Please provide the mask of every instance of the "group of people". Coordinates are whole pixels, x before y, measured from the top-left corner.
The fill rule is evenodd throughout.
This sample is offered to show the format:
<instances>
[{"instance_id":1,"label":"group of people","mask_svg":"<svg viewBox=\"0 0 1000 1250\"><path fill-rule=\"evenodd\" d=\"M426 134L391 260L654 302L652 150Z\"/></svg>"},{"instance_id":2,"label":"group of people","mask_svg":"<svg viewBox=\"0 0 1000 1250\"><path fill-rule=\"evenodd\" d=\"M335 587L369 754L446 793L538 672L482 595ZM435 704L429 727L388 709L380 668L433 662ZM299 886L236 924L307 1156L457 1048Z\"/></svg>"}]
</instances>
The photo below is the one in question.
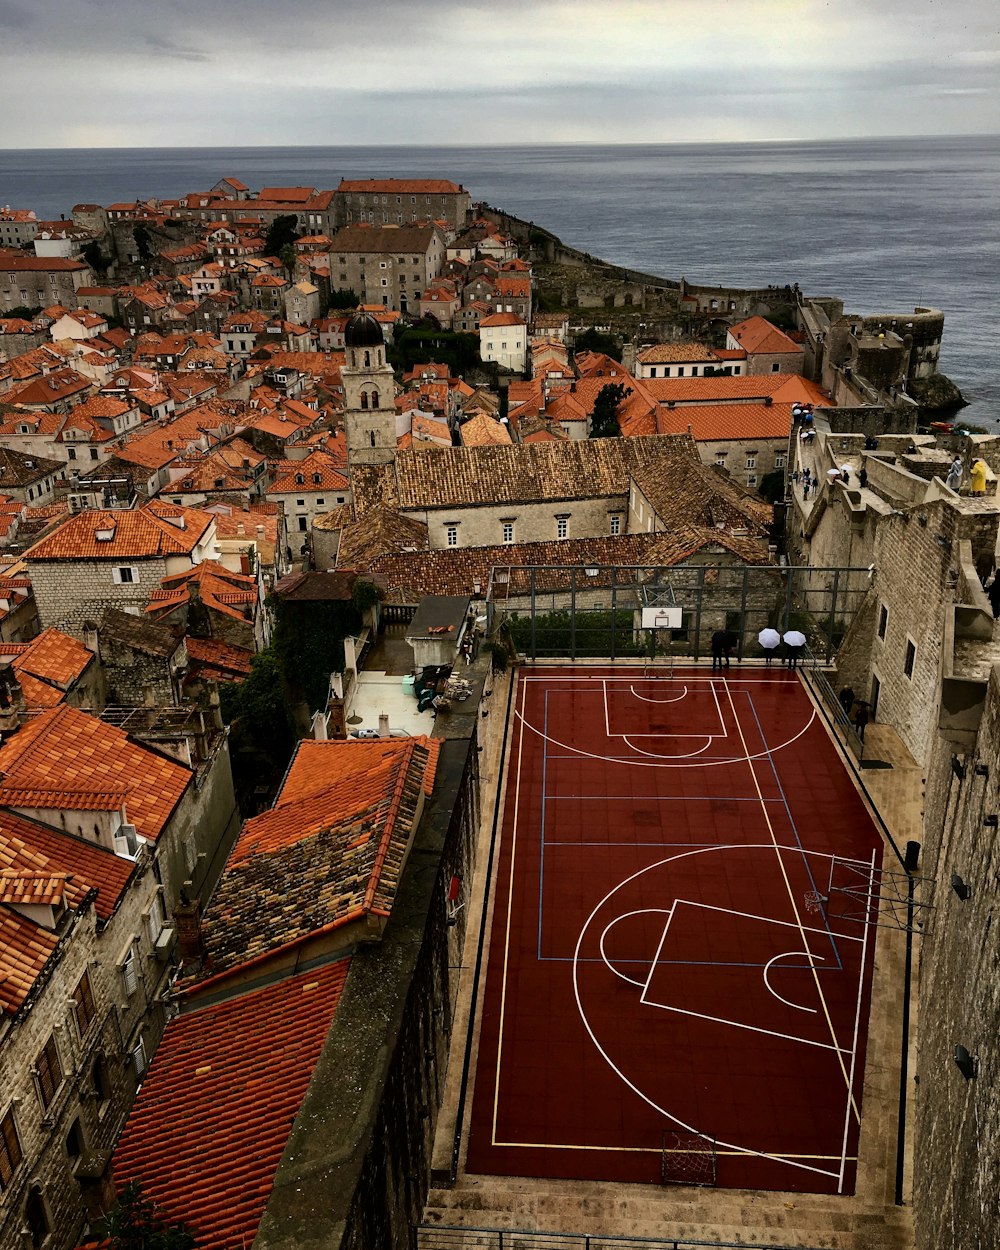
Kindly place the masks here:
<instances>
[{"instance_id":1,"label":"group of people","mask_svg":"<svg viewBox=\"0 0 1000 1250\"><path fill-rule=\"evenodd\" d=\"M970 483L970 495L975 496L985 496L988 467L982 459L977 458L973 463L969 471ZM945 481L946 486L957 494L960 490L964 475L964 465L961 456L956 455L950 464Z\"/></svg>"},{"instance_id":2,"label":"group of people","mask_svg":"<svg viewBox=\"0 0 1000 1250\"><path fill-rule=\"evenodd\" d=\"M870 719L870 702L857 698L852 687L846 685L839 692L838 699L849 722L853 724L862 743L864 742L866 727Z\"/></svg>"},{"instance_id":3,"label":"group of people","mask_svg":"<svg viewBox=\"0 0 1000 1250\"><path fill-rule=\"evenodd\" d=\"M815 493L817 483L812 474L811 470L808 466L803 469L801 473L797 469L793 471L792 476L793 483L797 484L801 481L803 492L803 499L807 500L811 493Z\"/></svg>"}]
</instances>

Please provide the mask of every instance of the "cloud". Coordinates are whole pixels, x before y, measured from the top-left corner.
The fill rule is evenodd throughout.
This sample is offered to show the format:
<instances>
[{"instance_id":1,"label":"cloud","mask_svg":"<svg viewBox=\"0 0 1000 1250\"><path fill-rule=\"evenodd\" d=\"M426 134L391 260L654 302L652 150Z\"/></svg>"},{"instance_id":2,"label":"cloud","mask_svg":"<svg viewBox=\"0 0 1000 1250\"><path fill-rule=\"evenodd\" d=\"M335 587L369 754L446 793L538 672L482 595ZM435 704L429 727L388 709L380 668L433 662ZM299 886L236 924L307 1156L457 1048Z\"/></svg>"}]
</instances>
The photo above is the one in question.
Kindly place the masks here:
<instances>
[{"instance_id":1,"label":"cloud","mask_svg":"<svg viewBox=\"0 0 1000 1250\"><path fill-rule=\"evenodd\" d=\"M197 0L159 0L153 7L128 0L37 0L29 11L22 0L0 0L0 76L8 103L0 119L0 146L66 145L81 124L81 100L91 100L86 133L103 128L119 142L141 144L504 142L515 140L661 141L880 134L1000 129L996 68L1000 57L993 0L953 0L947 5L912 5L912 0L836 0L565 0L285 0L242 0L240 8Z\"/></svg>"}]
</instances>

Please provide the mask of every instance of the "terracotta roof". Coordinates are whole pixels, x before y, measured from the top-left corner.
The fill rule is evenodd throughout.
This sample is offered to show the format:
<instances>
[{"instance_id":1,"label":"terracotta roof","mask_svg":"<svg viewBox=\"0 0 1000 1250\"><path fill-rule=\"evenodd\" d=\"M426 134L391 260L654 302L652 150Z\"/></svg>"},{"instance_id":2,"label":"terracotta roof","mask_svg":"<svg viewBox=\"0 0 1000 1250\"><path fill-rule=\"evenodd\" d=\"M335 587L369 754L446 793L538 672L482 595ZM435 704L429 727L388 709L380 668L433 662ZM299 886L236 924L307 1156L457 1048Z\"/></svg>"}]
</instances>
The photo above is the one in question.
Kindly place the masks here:
<instances>
[{"instance_id":1,"label":"terracotta roof","mask_svg":"<svg viewBox=\"0 0 1000 1250\"><path fill-rule=\"evenodd\" d=\"M201 665L206 665L218 670L237 674L248 675L251 667L252 651L227 644L214 639L203 639L187 636L185 641L189 659Z\"/></svg>"},{"instance_id":2,"label":"terracotta roof","mask_svg":"<svg viewBox=\"0 0 1000 1250\"><path fill-rule=\"evenodd\" d=\"M112 1159L118 1186L136 1178L172 1221L181 1221L192 1230L199 1244L217 1250L246 1250L255 1238L284 1149L321 1052L347 978L350 959L342 960L233 999L184 1014L169 1023Z\"/></svg>"},{"instance_id":3,"label":"terracotta roof","mask_svg":"<svg viewBox=\"0 0 1000 1250\"><path fill-rule=\"evenodd\" d=\"M55 875L44 873L22 872L4 868L0 870L0 904L39 906L62 906L68 877L64 874Z\"/></svg>"},{"instance_id":4,"label":"terracotta roof","mask_svg":"<svg viewBox=\"0 0 1000 1250\"><path fill-rule=\"evenodd\" d=\"M637 361L648 364L698 362L710 362L717 358L711 349L698 342L685 342L683 343L659 343L645 348L638 354Z\"/></svg>"},{"instance_id":5,"label":"terracotta roof","mask_svg":"<svg viewBox=\"0 0 1000 1250\"><path fill-rule=\"evenodd\" d=\"M817 385L798 375L790 374L757 375L661 379L643 379L641 385L651 398L660 403L717 403L739 400L748 402L761 401L768 397L785 402L809 402L827 406L831 402Z\"/></svg>"},{"instance_id":6,"label":"terracotta roof","mask_svg":"<svg viewBox=\"0 0 1000 1250\"><path fill-rule=\"evenodd\" d=\"M667 475L675 463L696 463L702 472L711 472L702 468L693 441L682 435L637 439L570 440L565 442L502 447L454 448L428 452L400 452L396 458L398 505L402 510L525 501L627 494L631 474L642 464L655 464Z\"/></svg>"},{"instance_id":7,"label":"terracotta roof","mask_svg":"<svg viewBox=\"0 0 1000 1250\"><path fill-rule=\"evenodd\" d=\"M300 493L306 491L338 491L346 494L350 489L350 481L339 470L333 456L319 448L300 461L283 460L276 463L274 480L267 490L267 495ZM305 480L300 483L295 480L300 476ZM313 480L318 476L320 481Z\"/></svg>"},{"instance_id":8,"label":"terracotta roof","mask_svg":"<svg viewBox=\"0 0 1000 1250\"><path fill-rule=\"evenodd\" d=\"M103 795L111 791L125 791L128 817L142 836L155 842L193 778L189 769L139 745L121 730L65 704L34 717L0 747L0 767L5 787L47 790L93 790Z\"/></svg>"},{"instance_id":9,"label":"terracotta roof","mask_svg":"<svg viewBox=\"0 0 1000 1250\"><path fill-rule=\"evenodd\" d=\"M432 790L440 744L438 740L418 738L353 741L300 742L274 808L246 822L203 918L206 961L197 977L215 979L281 948L301 943L320 930L349 923L369 913L388 917L414 830L422 794Z\"/></svg>"},{"instance_id":10,"label":"terracotta roof","mask_svg":"<svg viewBox=\"0 0 1000 1250\"><path fill-rule=\"evenodd\" d=\"M801 353L803 349L801 345L794 342L778 328L762 316L753 316L729 328L728 332L748 354L768 354Z\"/></svg>"},{"instance_id":11,"label":"terracotta roof","mask_svg":"<svg viewBox=\"0 0 1000 1250\"><path fill-rule=\"evenodd\" d=\"M377 556L388 553L426 549L428 545L428 528L426 524L407 517L392 509L374 508L355 521L352 505L346 505L316 519L313 524L314 530L333 531L340 530L338 564L344 568L365 568Z\"/></svg>"},{"instance_id":12,"label":"terracotta roof","mask_svg":"<svg viewBox=\"0 0 1000 1250\"><path fill-rule=\"evenodd\" d=\"M470 447L492 445L506 445L512 443L508 426L490 416L479 414L460 425L460 435L463 446Z\"/></svg>"},{"instance_id":13,"label":"terracotta roof","mask_svg":"<svg viewBox=\"0 0 1000 1250\"><path fill-rule=\"evenodd\" d=\"M255 577L232 572L216 561L205 560L192 568L177 574L169 575L161 580L161 589L152 592L145 610L155 618L165 617L192 597L190 587L197 587L200 599L205 606L239 620L252 619L260 595Z\"/></svg>"},{"instance_id":14,"label":"terracotta roof","mask_svg":"<svg viewBox=\"0 0 1000 1250\"><path fill-rule=\"evenodd\" d=\"M16 912L0 905L0 1020L5 1012L12 1014L22 1006L32 987L58 945L59 937Z\"/></svg>"},{"instance_id":15,"label":"terracotta roof","mask_svg":"<svg viewBox=\"0 0 1000 1250\"><path fill-rule=\"evenodd\" d=\"M371 226L353 225L340 228L331 240L331 253L354 253L426 253L438 231L435 227L427 225Z\"/></svg>"},{"instance_id":16,"label":"terracotta roof","mask_svg":"<svg viewBox=\"0 0 1000 1250\"><path fill-rule=\"evenodd\" d=\"M530 593L528 566L549 566L536 573L536 590L548 592L568 589L575 574L578 584L594 588L609 587L611 567L630 564L666 567L678 564L706 548L723 548L742 562L765 566L771 562L764 542L742 537L692 524L678 533L645 533L528 543L379 554L359 567L386 586L391 602L413 603L428 595L468 595L476 593L476 582L485 594L493 569L510 569L507 582L493 584L493 600ZM584 577L582 568L598 566L598 577Z\"/></svg>"},{"instance_id":17,"label":"terracotta roof","mask_svg":"<svg viewBox=\"0 0 1000 1250\"><path fill-rule=\"evenodd\" d=\"M733 403L713 405L707 404L689 405L671 409L659 409L656 421L659 432L665 434L691 432L696 442L725 440L778 439L787 440L792 424L791 403L765 405L761 404Z\"/></svg>"},{"instance_id":18,"label":"terracotta roof","mask_svg":"<svg viewBox=\"0 0 1000 1250\"><path fill-rule=\"evenodd\" d=\"M65 899L68 906L76 907L92 889L98 890L94 909L103 921L110 917L122 892L135 869L134 863L75 834L74 821L69 821L70 831L62 832L37 824L10 811L0 811L0 867L18 871L58 874L66 878ZM29 800L18 806L44 808L44 803L32 803L30 791L26 796ZM8 796L4 790L4 803ZM0 940L0 953L4 944Z\"/></svg>"},{"instance_id":19,"label":"terracotta roof","mask_svg":"<svg viewBox=\"0 0 1000 1250\"><path fill-rule=\"evenodd\" d=\"M111 512L85 511L71 517L49 536L40 540L24 553L27 561L164 559L167 555L191 554L204 537L213 520L208 514L155 500L142 509Z\"/></svg>"},{"instance_id":20,"label":"terracotta roof","mask_svg":"<svg viewBox=\"0 0 1000 1250\"><path fill-rule=\"evenodd\" d=\"M8 490L13 486L29 485L36 482L40 479L65 469L64 462L41 457L5 448L0 448L0 488Z\"/></svg>"},{"instance_id":21,"label":"terracotta roof","mask_svg":"<svg viewBox=\"0 0 1000 1250\"><path fill-rule=\"evenodd\" d=\"M513 313L504 313L497 313L481 318L480 323L480 328L493 328L507 326L516 326L525 327L526 324L522 318Z\"/></svg>"},{"instance_id":22,"label":"terracotta roof","mask_svg":"<svg viewBox=\"0 0 1000 1250\"><path fill-rule=\"evenodd\" d=\"M364 179L354 180L342 179L337 190L341 192L416 194L426 195L433 194L457 194L463 192L464 187L449 180L439 179L391 179Z\"/></svg>"},{"instance_id":23,"label":"terracotta roof","mask_svg":"<svg viewBox=\"0 0 1000 1250\"><path fill-rule=\"evenodd\" d=\"M0 249L0 272L73 272L88 271L88 266L81 261L55 257L40 257L20 251L9 251Z\"/></svg>"}]
</instances>

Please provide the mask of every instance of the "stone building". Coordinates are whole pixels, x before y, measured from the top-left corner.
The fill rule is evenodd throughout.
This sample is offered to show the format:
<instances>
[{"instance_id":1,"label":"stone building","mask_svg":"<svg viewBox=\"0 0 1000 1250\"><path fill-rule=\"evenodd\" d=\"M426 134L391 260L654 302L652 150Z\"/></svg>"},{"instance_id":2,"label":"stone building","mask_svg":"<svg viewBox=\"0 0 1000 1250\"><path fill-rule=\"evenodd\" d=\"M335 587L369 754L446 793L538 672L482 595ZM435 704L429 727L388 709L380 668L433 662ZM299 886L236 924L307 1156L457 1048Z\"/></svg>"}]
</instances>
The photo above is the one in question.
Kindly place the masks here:
<instances>
[{"instance_id":1,"label":"stone building","mask_svg":"<svg viewBox=\"0 0 1000 1250\"><path fill-rule=\"evenodd\" d=\"M72 1250L86 1221L108 1207L108 1161L166 1021L164 1002L175 935L169 919L184 881L193 890L210 889L235 832L236 812L224 734L204 734L187 767L147 748L120 729L66 706L43 712L18 729L15 717L0 755L0 854L7 868L0 893L0 1004L0 1188L0 1244Z\"/></svg>"},{"instance_id":2,"label":"stone building","mask_svg":"<svg viewBox=\"0 0 1000 1250\"><path fill-rule=\"evenodd\" d=\"M308 533L316 516L343 505L350 501L350 484L331 454L318 448L301 460L279 461L274 468L274 477L266 493L267 499L283 506L284 515L290 536Z\"/></svg>"},{"instance_id":3,"label":"stone building","mask_svg":"<svg viewBox=\"0 0 1000 1250\"><path fill-rule=\"evenodd\" d=\"M415 308L420 295L441 273L445 257L445 240L436 225L345 225L333 236L330 248L330 280L334 287L351 289L357 293L363 303L397 311Z\"/></svg>"},{"instance_id":4,"label":"stone building","mask_svg":"<svg viewBox=\"0 0 1000 1250\"><path fill-rule=\"evenodd\" d=\"M496 362L502 369L523 375L527 367L528 355L528 331L526 322L514 312L498 312L479 318L480 355L484 361Z\"/></svg>"},{"instance_id":5,"label":"stone building","mask_svg":"<svg viewBox=\"0 0 1000 1250\"><path fill-rule=\"evenodd\" d=\"M105 611L96 632L100 666L105 674L106 696L109 704L123 706L178 706L181 701L181 683L189 661L184 638L177 629L146 618L141 618L110 606Z\"/></svg>"},{"instance_id":6,"label":"stone building","mask_svg":"<svg viewBox=\"0 0 1000 1250\"><path fill-rule=\"evenodd\" d=\"M725 348L746 353L746 372L751 375L771 373L786 373L799 374L803 372L805 351L804 344L795 341L762 316L753 316L728 328Z\"/></svg>"},{"instance_id":7,"label":"stone building","mask_svg":"<svg viewBox=\"0 0 1000 1250\"><path fill-rule=\"evenodd\" d=\"M88 265L80 260L55 257L38 257L17 251L0 251L0 311L16 307L48 307L56 303L70 309L78 307L77 292L79 288L93 285L94 277Z\"/></svg>"},{"instance_id":8,"label":"stone building","mask_svg":"<svg viewBox=\"0 0 1000 1250\"><path fill-rule=\"evenodd\" d=\"M399 225L421 221L445 221L453 232L462 229L471 213L472 203L470 194L462 185L443 179L342 179L333 197L334 220L338 227L364 222L373 225Z\"/></svg>"},{"instance_id":9,"label":"stone building","mask_svg":"<svg viewBox=\"0 0 1000 1250\"><path fill-rule=\"evenodd\" d=\"M95 512L85 511L70 517L56 530L33 545L24 555L34 591L42 626L65 623L69 629L79 629L90 613L99 618L104 604L141 609L165 576L188 569L216 555L215 519L210 515L154 500L143 507L132 511Z\"/></svg>"}]
</instances>

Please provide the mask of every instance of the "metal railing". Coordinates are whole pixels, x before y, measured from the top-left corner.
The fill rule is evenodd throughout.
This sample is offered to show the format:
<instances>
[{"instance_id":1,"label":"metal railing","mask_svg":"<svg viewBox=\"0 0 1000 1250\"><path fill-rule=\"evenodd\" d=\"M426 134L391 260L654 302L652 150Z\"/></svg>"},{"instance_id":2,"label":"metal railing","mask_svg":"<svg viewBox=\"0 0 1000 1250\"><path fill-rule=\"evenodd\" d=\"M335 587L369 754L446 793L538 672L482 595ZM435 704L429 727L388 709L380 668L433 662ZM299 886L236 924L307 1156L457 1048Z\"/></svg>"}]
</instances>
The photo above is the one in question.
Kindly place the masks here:
<instances>
[{"instance_id":1,"label":"metal railing","mask_svg":"<svg viewBox=\"0 0 1000 1250\"><path fill-rule=\"evenodd\" d=\"M417 1250L693 1250L697 1248L715 1250L745 1250L750 1245L756 1250L793 1250L791 1244L693 1240L689 1238L650 1238L622 1237L600 1234L574 1233L478 1228L421 1224L417 1228ZM819 1250L799 1243L795 1250Z\"/></svg>"}]
</instances>

